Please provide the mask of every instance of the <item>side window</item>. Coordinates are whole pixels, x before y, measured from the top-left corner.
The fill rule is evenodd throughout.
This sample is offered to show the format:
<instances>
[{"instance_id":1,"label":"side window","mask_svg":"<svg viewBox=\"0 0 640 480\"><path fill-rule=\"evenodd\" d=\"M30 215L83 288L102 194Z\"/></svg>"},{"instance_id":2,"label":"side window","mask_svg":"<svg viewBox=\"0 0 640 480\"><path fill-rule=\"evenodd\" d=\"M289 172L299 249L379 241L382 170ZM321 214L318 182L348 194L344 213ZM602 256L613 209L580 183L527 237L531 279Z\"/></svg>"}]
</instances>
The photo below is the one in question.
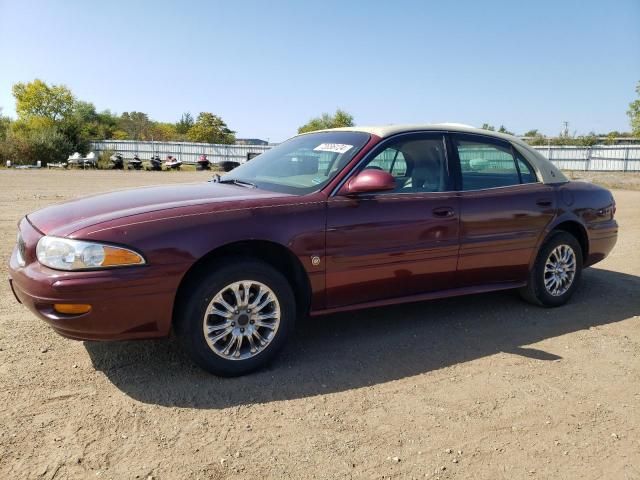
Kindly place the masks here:
<instances>
[{"instance_id":1,"label":"side window","mask_svg":"<svg viewBox=\"0 0 640 480\"><path fill-rule=\"evenodd\" d=\"M432 135L418 135L398 140L374 157L364 168L384 170L394 176L396 183L395 193L430 192L446 191L448 186L447 159L442 135Z\"/></svg>"},{"instance_id":2,"label":"side window","mask_svg":"<svg viewBox=\"0 0 640 480\"><path fill-rule=\"evenodd\" d=\"M517 158L518 167L520 172L521 178L521 183L525 184L530 183L537 183L538 181L537 176L530 165L525 161L518 155Z\"/></svg>"},{"instance_id":3,"label":"side window","mask_svg":"<svg viewBox=\"0 0 640 480\"><path fill-rule=\"evenodd\" d=\"M405 176L406 172L406 163L403 154L395 148L387 148L370 161L365 168L370 168L383 170L391 174L395 177Z\"/></svg>"},{"instance_id":4,"label":"side window","mask_svg":"<svg viewBox=\"0 0 640 480\"><path fill-rule=\"evenodd\" d=\"M407 173L407 165L402 152L398 152L398 154L395 158L392 164L391 171L390 173L395 177L405 177Z\"/></svg>"},{"instance_id":5,"label":"side window","mask_svg":"<svg viewBox=\"0 0 640 480\"><path fill-rule=\"evenodd\" d=\"M463 190L475 190L516 185L520 184L520 178L511 147L478 140L454 139L460 161Z\"/></svg>"}]
</instances>

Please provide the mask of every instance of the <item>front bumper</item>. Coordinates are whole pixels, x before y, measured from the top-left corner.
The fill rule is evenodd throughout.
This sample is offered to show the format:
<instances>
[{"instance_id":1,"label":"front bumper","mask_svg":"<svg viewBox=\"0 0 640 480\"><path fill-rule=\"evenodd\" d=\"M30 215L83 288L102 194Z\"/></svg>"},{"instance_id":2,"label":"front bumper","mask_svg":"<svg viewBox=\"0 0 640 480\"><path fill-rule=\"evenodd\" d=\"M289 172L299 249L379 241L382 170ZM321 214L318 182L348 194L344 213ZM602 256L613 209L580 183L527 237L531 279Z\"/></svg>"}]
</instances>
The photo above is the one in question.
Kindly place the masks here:
<instances>
[{"instance_id":1,"label":"front bumper","mask_svg":"<svg viewBox=\"0 0 640 480\"><path fill-rule=\"evenodd\" d=\"M123 340L166 336L170 331L175 294L181 277L182 268L167 266L140 266L98 271L64 272L53 270L43 266L31 257L24 267L19 265L17 253L15 248L9 263L10 283L17 300L46 322L58 333L66 337L81 340ZM66 315L55 312L52 306L56 303L69 303L90 304L92 308L86 314ZM42 235L27 222L21 222L21 230L32 246L34 238Z\"/></svg>"}]
</instances>

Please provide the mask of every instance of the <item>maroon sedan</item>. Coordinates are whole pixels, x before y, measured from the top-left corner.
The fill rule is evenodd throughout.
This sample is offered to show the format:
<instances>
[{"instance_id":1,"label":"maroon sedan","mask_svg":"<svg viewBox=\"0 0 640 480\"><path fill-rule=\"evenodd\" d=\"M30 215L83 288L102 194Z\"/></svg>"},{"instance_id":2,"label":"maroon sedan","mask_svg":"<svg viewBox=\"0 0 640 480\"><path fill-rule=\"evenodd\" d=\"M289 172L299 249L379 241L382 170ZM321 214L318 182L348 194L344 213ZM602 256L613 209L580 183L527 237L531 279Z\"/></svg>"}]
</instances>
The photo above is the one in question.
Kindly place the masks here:
<instances>
[{"instance_id":1,"label":"maroon sedan","mask_svg":"<svg viewBox=\"0 0 640 480\"><path fill-rule=\"evenodd\" d=\"M18 300L62 335L73 339L118 340L168 336L172 328L195 361L206 370L221 375L240 375L270 361L291 335L296 317L505 289L519 289L526 300L548 308L564 304L577 288L582 269L605 258L616 242L615 203L609 190L587 183L572 182L536 151L514 137L452 124L338 129L298 135L210 183L142 188L94 196L44 208L20 220L18 242L10 261L11 284Z\"/></svg>"}]
</instances>

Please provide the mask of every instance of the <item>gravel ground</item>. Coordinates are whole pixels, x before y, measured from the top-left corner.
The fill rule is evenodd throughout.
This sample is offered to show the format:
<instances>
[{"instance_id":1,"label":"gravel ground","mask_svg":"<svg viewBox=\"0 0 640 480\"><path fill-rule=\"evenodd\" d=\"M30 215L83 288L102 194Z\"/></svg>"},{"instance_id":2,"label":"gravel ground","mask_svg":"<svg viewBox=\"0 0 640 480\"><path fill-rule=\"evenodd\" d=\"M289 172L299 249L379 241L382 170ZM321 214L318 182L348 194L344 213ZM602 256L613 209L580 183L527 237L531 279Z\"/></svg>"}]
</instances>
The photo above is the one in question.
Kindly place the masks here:
<instances>
[{"instance_id":1,"label":"gravel ground","mask_svg":"<svg viewBox=\"0 0 640 480\"><path fill-rule=\"evenodd\" d=\"M570 172L565 172L569 178L574 179L584 180L599 184L612 189L640 190L640 172L628 172L624 173L618 172L602 172L568 171Z\"/></svg>"},{"instance_id":2,"label":"gravel ground","mask_svg":"<svg viewBox=\"0 0 640 480\"><path fill-rule=\"evenodd\" d=\"M209 479L238 478L442 478L530 479L534 478L631 479L640 477L640 192L617 190L620 241L610 258L585 272L582 285L569 305L551 311L524 304L513 293L497 293L341 314L301 322L293 342L269 369L243 378L225 379L209 376L193 366L172 340L113 343L74 342L60 337L16 303L5 281L0 289L0 478ZM24 214L46 204L89 193L139 185L201 181L209 176L205 173L5 171L0 171L0 260L5 266L16 235L16 222Z\"/></svg>"}]
</instances>

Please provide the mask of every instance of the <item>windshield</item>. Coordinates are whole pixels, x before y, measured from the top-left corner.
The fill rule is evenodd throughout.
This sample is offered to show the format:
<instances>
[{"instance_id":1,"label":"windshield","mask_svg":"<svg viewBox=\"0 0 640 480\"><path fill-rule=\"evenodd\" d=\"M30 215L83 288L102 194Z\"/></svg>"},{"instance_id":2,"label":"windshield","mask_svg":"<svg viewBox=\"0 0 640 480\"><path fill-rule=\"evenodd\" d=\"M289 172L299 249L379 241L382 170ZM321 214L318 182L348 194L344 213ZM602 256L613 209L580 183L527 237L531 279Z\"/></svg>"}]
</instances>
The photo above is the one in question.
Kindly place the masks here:
<instances>
[{"instance_id":1,"label":"windshield","mask_svg":"<svg viewBox=\"0 0 640 480\"><path fill-rule=\"evenodd\" d=\"M250 186L254 185L261 189L300 195L317 191L325 185L344 167L369 140L369 135L361 132L320 132L295 137L261 154L221 177L220 181Z\"/></svg>"}]
</instances>

